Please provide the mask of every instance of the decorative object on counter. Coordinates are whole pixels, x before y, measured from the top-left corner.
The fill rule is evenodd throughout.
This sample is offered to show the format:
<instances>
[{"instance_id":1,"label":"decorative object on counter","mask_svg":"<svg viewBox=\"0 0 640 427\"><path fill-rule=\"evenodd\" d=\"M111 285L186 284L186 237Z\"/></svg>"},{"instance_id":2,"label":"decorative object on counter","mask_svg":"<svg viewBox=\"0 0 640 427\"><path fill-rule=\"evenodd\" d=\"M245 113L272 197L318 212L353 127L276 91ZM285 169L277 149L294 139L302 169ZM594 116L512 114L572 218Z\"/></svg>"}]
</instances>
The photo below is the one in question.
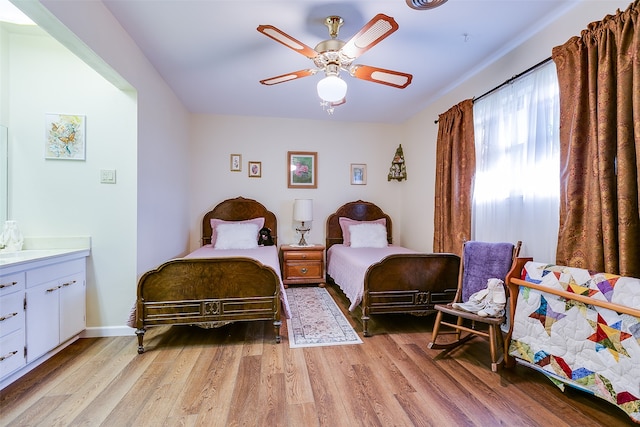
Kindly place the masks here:
<instances>
[{"instance_id":1,"label":"decorative object on counter","mask_svg":"<svg viewBox=\"0 0 640 427\"><path fill-rule=\"evenodd\" d=\"M307 225L305 228L305 223L313 220L313 199L295 199L294 203L293 220L301 223L301 227L296 227L296 231L302 235L298 244L300 246L306 246L308 245L304 237L305 233L307 233L311 228Z\"/></svg>"},{"instance_id":2,"label":"decorative object on counter","mask_svg":"<svg viewBox=\"0 0 640 427\"><path fill-rule=\"evenodd\" d=\"M45 148L45 159L85 160L85 116L81 115L47 114L45 116L46 135Z\"/></svg>"},{"instance_id":3,"label":"decorative object on counter","mask_svg":"<svg viewBox=\"0 0 640 427\"><path fill-rule=\"evenodd\" d=\"M389 172L388 177L388 181L391 181L393 179L400 181L407 179L406 166L405 162L402 148L401 143L395 153Z\"/></svg>"},{"instance_id":4,"label":"decorative object on counter","mask_svg":"<svg viewBox=\"0 0 640 427\"><path fill-rule=\"evenodd\" d=\"M24 239L22 234L19 229L16 221L12 220L5 221L3 232L0 235L0 250L4 252L14 252L22 250Z\"/></svg>"}]
</instances>

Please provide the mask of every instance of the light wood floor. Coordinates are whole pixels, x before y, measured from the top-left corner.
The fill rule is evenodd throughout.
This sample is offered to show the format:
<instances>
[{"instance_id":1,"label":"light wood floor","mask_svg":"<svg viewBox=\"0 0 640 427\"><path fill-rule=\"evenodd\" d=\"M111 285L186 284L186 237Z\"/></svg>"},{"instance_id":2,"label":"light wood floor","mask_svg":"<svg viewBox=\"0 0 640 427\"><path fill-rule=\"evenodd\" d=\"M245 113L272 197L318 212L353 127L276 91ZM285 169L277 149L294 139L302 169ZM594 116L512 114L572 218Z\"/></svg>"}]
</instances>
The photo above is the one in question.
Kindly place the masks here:
<instances>
[{"instance_id":1,"label":"light wood floor","mask_svg":"<svg viewBox=\"0 0 640 427\"><path fill-rule=\"evenodd\" d=\"M136 337L81 339L18 381L0 392L0 425L172 426L191 425L218 426L465 426L600 426L634 425L621 410L589 395L571 389L563 393L539 373L523 367L492 373L489 366L488 344L478 338L444 358L439 351L427 349L433 318L389 315L377 318L372 330L375 335L359 345L290 349L284 327L282 343L275 345L272 326L268 322L238 323L215 330L204 330L194 327L151 328L145 338L146 354L137 355ZM347 305L333 287L327 287L343 308ZM359 333L363 330L356 318L350 317Z\"/></svg>"}]
</instances>

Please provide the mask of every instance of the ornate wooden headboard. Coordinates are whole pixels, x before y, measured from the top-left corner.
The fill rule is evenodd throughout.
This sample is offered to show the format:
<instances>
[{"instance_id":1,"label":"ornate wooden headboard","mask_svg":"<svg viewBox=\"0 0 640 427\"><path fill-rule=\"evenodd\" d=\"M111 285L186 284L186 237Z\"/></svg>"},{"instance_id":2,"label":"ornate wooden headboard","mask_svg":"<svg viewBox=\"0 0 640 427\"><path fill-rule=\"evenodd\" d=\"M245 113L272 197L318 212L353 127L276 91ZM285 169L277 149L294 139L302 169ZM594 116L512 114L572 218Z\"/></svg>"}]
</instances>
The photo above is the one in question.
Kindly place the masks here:
<instances>
[{"instance_id":1,"label":"ornate wooden headboard","mask_svg":"<svg viewBox=\"0 0 640 427\"><path fill-rule=\"evenodd\" d=\"M390 217L376 205L370 202L359 200L344 204L328 217L326 224L326 247L327 251L333 244L339 244L343 243L343 237L341 228L339 222L339 217L345 217L360 221L370 221L382 218L386 218L387 232L387 239L390 244L392 243L392 221Z\"/></svg>"},{"instance_id":2,"label":"ornate wooden headboard","mask_svg":"<svg viewBox=\"0 0 640 427\"><path fill-rule=\"evenodd\" d=\"M220 203L212 210L206 213L203 218L202 229L202 245L211 244L212 229L210 220L213 218L229 221L236 221L264 217L265 219L265 227L271 228L271 234L275 244L277 245L277 219L274 213L270 211L263 205L255 200L240 197L228 199Z\"/></svg>"}]
</instances>

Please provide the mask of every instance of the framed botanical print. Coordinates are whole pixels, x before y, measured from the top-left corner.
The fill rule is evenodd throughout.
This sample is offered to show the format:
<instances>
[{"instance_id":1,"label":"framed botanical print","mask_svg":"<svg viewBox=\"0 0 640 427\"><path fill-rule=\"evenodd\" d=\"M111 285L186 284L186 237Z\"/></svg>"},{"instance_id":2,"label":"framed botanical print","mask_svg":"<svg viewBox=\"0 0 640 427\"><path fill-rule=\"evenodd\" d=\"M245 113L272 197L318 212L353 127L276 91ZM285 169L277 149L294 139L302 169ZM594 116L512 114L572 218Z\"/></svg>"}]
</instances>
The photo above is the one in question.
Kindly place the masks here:
<instances>
[{"instance_id":1,"label":"framed botanical print","mask_svg":"<svg viewBox=\"0 0 640 427\"><path fill-rule=\"evenodd\" d=\"M248 176L257 178L261 177L261 162L255 161L249 161L248 164Z\"/></svg>"},{"instance_id":2,"label":"framed botanical print","mask_svg":"<svg viewBox=\"0 0 640 427\"><path fill-rule=\"evenodd\" d=\"M230 157L230 170L233 171L237 171L237 172L241 171L242 158L241 154L231 154Z\"/></svg>"},{"instance_id":3,"label":"framed botanical print","mask_svg":"<svg viewBox=\"0 0 640 427\"><path fill-rule=\"evenodd\" d=\"M367 179L367 173L366 164L351 164L350 170L351 182L352 185L366 185Z\"/></svg>"},{"instance_id":4,"label":"framed botanical print","mask_svg":"<svg viewBox=\"0 0 640 427\"><path fill-rule=\"evenodd\" d=\"M317 152L297 152L289 151L287 154L287 180L288 188L317 188L317 166L318 168Z\"/></svg>"}]
</instances>

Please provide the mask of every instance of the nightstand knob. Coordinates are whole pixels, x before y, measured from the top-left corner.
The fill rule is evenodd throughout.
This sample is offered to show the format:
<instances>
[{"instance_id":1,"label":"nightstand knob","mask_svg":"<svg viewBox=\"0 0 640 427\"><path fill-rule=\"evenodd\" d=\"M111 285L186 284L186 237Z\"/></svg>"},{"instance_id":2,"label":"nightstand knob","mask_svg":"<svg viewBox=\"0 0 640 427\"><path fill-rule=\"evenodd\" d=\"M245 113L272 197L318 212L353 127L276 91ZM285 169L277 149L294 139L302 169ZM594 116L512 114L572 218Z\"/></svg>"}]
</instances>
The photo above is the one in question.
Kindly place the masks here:
<instances>
[{"instance_id":1,"label":"nightstand knob","mask_svg":"<svg viewBox=\"0 0 640 427\"><path fill-rule=\"evenodd\" d=\"M308 270L306 269L308 268L302 268L301 271L302 274L306 274Z\"/></svg>"}]
</instances>

